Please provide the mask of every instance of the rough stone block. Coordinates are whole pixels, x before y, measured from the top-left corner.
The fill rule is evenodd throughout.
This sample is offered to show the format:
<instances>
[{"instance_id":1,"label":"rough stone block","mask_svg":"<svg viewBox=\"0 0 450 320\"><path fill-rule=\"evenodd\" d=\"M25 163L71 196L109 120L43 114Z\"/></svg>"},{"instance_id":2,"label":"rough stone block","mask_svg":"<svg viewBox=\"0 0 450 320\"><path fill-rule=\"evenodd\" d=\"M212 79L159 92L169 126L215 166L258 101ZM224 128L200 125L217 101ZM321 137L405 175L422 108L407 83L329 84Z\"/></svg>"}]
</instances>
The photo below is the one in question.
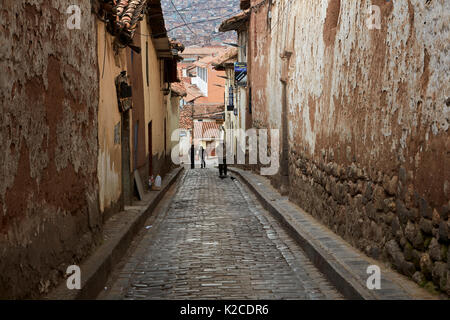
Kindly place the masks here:
<instances>
[{"instance_id":1,"label":"rough stone block","mask_svg":"<svg viewBox=\"0 0 450 320\"><path fill-rule=\"evenodd\" d=\"M447 279L447 275L448 273L447 268L445 263L441 262L436 262L432 270L432 279L434 284L442 290L445 290Z\"/></svg>"},{"instance_id":2,"label":"rough stone block","mask_svg":"<svg viewBox=\"0 0 450 320\"><path fill-rule=\"evenodd\" d=\"M428 204L426 200L422 198L420 198L419 201L419 209L421 216L425 218L432 219L432 209Z\"/></svg>"},{"instance_id":3,"label":"rough stone block","mask_svg":"<svg viewBox=\"0 0 450 320\"><path fill-rule=\"evenodd\" d=\"M430 279L433 267L433 264L430 257L428 253L424 253L421 255L420 262L420 269L427 279Z\"/></svg>"},{"instance_id":4,"label":"rough stone block","mask_svg":"<svg viewBox=\"0 0 450 320\"><path fill-rule=\"evenodd\" d=\"M403 261L402 263L402 267L401 269L404 274L410 277L411 277L415 274L416 270L414 263L406 261Z\"/></svg>"},{"instance_id":5,"label":"rough stone block","mask_svg":"<svg viewBox=\"0 0 450 320\"><path fill-rule=\"evenodd\" d=\"M432 220L433 226L438 227L440 223L441 219L439 214L437 210L435 209L434 208L432 215Z\"/></svg>"},{"instance_id":6,"label":"rough stone block","mask_svg":"<svg viewBox=\"0 0 450 320\"><path fill-rule=\"evenodd\" d=\"M398 178L399 177L395 176L388 182L386 189L386 191L389 195L394 196L397 194L398 182Z\"/></svg>"},{"instance_id":7,"label":"rough stone block","mask_svg":"<svg viewBox=\"0 0 450 320\"><path fill-rule=\"evenodd\" d=\"M412 277L415 282L420 286L424 286L426 282L426 279L422 272L416 271L418 272L414 273L413 277Z\"/></svg>"},{"instance_id":8,"label":"rough stone block","mask_svg":"<svg viewBox=\"0 0 450 320\"><path fill-rule=\"evenodd\" d=\"M396 204L397 214L400 220L403 225L407 224L409 215L408 209L406 207L403 202L397 199Z\"/></svg>"},{"instance_id":9,"label":"rough stone block","mask_svg":"<svg viewBox=\"0 0 450 320\"><path fill-rule=\"evenodd\" d=\"M412 243L413 243L415 238L417 234L417 230L415 225L410 221L408 221L405 230L405 235L408 240Z\"/></svg>"},{"instance_id":10,"label":"rough stone block","mask_svg":"<svg viewBox=\"0 0 450 320\"><path fill-rule=\"evenodd\" d=\"M408 210L408 216L409 220L410 220L414 222L419 222L420 217L419 210L416 208L410 208L412 209Z\"/></svg>"},{"instance_id":11,"label":"rough stone block","mask_svg":"<svg viewBox=\"0 0 450 320\"><path fill-rule=\"evenodd\" d=\"M402 265L405 260L405 259L401 250L399 246L395 240L390 240L386 245L386 249L389 255L393 262L394 266L400 270L402 270Z\"/></svg>"},{"instance_id":12,"label":"rough stone block","mask_svg":"<svg viewBox=\"0 0 450 320\"><path fill-rule=\"evenodd\" d=\"M383 210L384 206L384 200L386 199L386 195L384 189L380 186L376 186L374 189L373 195L373 199L376 210Z\"/></svg>"},{"instance_id":13,"label":"rough stone block","mask_svg":"<svg viewBox=\"0 0 450 320\"><path fill-rule=\"evenodd\" d=\"M440 215L442 220L447 220L449 217L450 210L450 206L446 205L442 206L442 207L440 211Z\"/></svg>"},{"instance_id":14,"label":"rough stone block","mask_svg":"<svg viewBox=\"0 0 450 320\"><path fill-rule=\"evenodd\" d=\"M413 261L413 250L414 250L411 244L410 243L406 243L406 244L403 251L404 253L405 260L409 261Z\"/></svg>"},{"instance_id":15,"label":"rough stone block","mask_svg":"<svg viewBox=\"0 0 450 320\"><path fill-rule=\"evenodd\" d=\"M440 241L444 242L448 242L449 238L449 227L447 222L443 221L441 221L439 227L439 237Z\"/></svg>"},{"instance_id":16,"label":"rough stone block","mask_svg":"<svg viewBox=\"0 0 450 320\"><path fill-rule=\"evenodd\" d=\"M428 251L429 251L429 254L432 260L437 261L441 261L442 257L441 256L441 248L436 238L432 238L431 242L430 243Z\"/></svg>"},{"instance_id":17,"label":"rough stone block","mask_svg":"<svg viewBox=\"0 0 450 320\"><path fill-rule=\"evenodd\" d=\"M364 190L363 197L363 203L366 204L372 200L373 194L373 187L371 182L368 182Z\"/></svg>"},{"instance_id":18,"label":"rough stone block","mask_svg":"<svg viewBox=\"0 0 450 320\"><path fill-rule=\"evenodd\" d=\"M432 228L433 230L432 222L431 220L423 218L421 218L419 223L420 227L421 230L426 234L432 234Z\"/></svg>"}]
</instances>

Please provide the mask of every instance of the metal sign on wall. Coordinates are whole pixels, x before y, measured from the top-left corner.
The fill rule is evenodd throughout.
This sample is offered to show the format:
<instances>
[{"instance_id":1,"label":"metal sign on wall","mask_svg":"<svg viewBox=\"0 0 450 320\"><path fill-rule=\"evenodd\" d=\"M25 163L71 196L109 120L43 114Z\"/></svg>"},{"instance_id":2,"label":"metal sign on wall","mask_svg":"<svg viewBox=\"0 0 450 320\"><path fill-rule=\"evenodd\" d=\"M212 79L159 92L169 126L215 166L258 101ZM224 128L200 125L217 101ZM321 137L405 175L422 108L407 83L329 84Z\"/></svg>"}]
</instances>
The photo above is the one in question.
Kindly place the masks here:
<instances>
[{"instance_id":1,"label":"metal sign on wall","mask_svg":"<svg viewBox=\"0 0 450 320\"><path fill-rule=\"evenodd\" d=\"M236 61L234 71L235 69L235 77L236 85L241 86L246 86L247 84L247 63L243 62L237 62Z\"/></svg>"}]
</instances>

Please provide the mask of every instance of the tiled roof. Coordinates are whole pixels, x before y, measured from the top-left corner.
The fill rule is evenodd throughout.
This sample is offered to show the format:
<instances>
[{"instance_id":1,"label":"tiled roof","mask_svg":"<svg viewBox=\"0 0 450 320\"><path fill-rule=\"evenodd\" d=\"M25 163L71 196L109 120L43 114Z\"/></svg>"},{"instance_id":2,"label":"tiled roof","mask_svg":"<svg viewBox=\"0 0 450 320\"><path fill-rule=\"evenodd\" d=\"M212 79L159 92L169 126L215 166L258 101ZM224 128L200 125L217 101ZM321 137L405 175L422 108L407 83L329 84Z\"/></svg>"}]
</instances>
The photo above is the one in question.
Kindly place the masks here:
<instances>
[{"instance_id":1,"label":"tiled roof","mask_svg":"<svg viewBox=\"0 0 450 320\"><path fill-rule=\"evenodd\" d=\"M233 47L229 49L225 52L225 53L215 59L212 63L216 68L217 70L217 67L222 66L222 67L227 63L232 63L236 61L237 61L238 53L238 49Z\"/></svg>"},{"instance_id":2,"label":"tiled roof","mask_svg":"<svg viewBox=\"0 0 450 320\"><path fill-rule=\"evenodd\" d=\"M211 56L207 56L203 58L202 58L194 63L192 64L197 67L205 68L212 64L212 63L216 58L215 56L209 55Z\"/></svg>"},{"instance_id":3,"label":"tiled roof","mask_svg":"<svg viewBox=\"0 0 450 320\"><path fill-rule=\"evenodd\" d=\"M179 125L180 129L191 130L193 125L192 114L192 110L193 106L191 105L185 105L180 111Z\"/></svg>"},{"instance_id":4,"label":"tiled roof","mask_svg":"<svg viewBox=\"0 0 450 320\"><path fill-rule=\"evenodd\" d=\"M112 0L98 0L93 3L93 10L101 20L109 22L109 32L113 34L121 45L126 46L130 45L139 21L140 21L144 14L144 9L148 2L153 0L120 0L116 1ZM160 1L157 1L160 5Z\"/></svg>"},{"instance_id":5,"label":"tiled roof","mask_svg":"<svg viewBox=\"0 0 450 320\"><path fill-rule=\"evenodd\" d=\"M248 9L224 21L219 28L220 33L221 32L226 32L236 30L238 30L245 27L245 23L248 21L250 14L250 9Z\"/></svg>"},{"instance_id":6,"label":"tiled roof","mask_svg":"<svg viewBox=\"0 0 450 320\"><path fill-rule=\"evenodd\" d=\"M191 47L186 47L182 55L185 56L189 56L193 55L202 56L214 55L222 52L227 49L223 46L210 47L206 47L190 46Z\"/></svg>"},{"instance_id":7,"label":"tiled roof","mask_svg":"<svg viewBox=\"0 0 450 320\"><path fill-rule=\"evenodd\" d=\"M201 97L203 97L203 93L200 90L196 85L187 85L187 87L185 83L187 95L185 101L188 102L192 102L197 99Z\"/></svg>"},{"instance_id":8,"label":"tiled roof","mask_svg":"<svg viewBox=\"0 0 450 320\"><path fill-rule=\"evenodd\" d=\"M195 139L199 139L210 140L220 139L220 134L221 124L219 124L215 122L206 122L203 121L199 122L195 122L194 125L194 134L193 138Z\"/></svg>"},{"instance_id":9,"label":"tiled roof","mask_svg":"<svg viewBox=\"0 0 450 320\"><path fill-rule=\"evenodd\" d=\"M176 82L171 84L171 88L173 93L178 96L183 97L187 96L187 92L184 84L182 83L178 83Z\"/></svg>"},{"instance_id":10,"label":"tiled roof","mask_svg":"<svg viewBox=\"0 0 450 320\"><path fill-rule=\"evenodd\" d=\"M194 119L211 119L220 120L224 119L224 113L225 109L223 103L206 103L202 104L195 104L194 107Z\"/></svg>"}]
</instances>

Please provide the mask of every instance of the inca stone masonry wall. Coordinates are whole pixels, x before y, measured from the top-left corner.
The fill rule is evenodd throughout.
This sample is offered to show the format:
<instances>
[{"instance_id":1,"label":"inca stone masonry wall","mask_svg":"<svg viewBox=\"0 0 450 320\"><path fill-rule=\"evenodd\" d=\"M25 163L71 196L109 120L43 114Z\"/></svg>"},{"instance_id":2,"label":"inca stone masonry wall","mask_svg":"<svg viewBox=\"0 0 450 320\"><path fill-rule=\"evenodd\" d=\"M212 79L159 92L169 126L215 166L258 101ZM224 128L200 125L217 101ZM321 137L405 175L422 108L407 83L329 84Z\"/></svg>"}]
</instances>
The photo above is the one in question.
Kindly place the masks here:
<instances>
[{"instance_id":1,"label":"inca stone masonry wall","mask_svg":"<svg viewBox=\"0 0 450 320\"><path fill-rule=\"evenodd\" d=\"M0 144L2 148L0 155L0 298L20 298L35 297L44 293L64 275L69 264L76 264L88 253L99 233L100 223L98 204L97 160L98 156L97 125L98 87L95 18L91 13L91 2L87 0L76 1L82 12L81 30L69 30L65 24L70 15L66 13L68 7L74 3L68 0L31 0L25 1L3 0L0 10L0 81Z\"/></svg>"},{"instance_id":2,"label":"inca stone masonry wall","mask_svg":"<svg viewBox=\"0 0 450 320\"><path fill-rule=\"evenodd\" d=\"M249 80L252 87L253 123L256 127L282 128L283 115L288 118L290 198L356 247L375 258L391 262L396 269L431 289L439 289L450 294L449 210L450 204L450 57L448 53L450 48L450 2L445 0L422 1L416 0L383 1L298 0L294 1L267 1L265 5L252 13L249 35ZM365 23L370 14L370 5L377 5L381 12L381 29L369 30ZM288 114L282 115L282 77L287 77L287 94ZM270 3L271 17L267 15Z\"/></svg>"}]
</instances>

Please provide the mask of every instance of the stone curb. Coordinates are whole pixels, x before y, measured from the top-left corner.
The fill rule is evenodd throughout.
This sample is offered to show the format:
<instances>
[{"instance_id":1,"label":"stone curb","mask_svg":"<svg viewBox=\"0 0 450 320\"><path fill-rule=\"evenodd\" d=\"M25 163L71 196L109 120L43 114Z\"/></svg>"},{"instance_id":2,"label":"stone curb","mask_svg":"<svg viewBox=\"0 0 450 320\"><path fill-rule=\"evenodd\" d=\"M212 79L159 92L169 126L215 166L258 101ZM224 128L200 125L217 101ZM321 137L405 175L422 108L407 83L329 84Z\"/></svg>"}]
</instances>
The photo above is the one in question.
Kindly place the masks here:
<instances>
[{"instance_id":1,"label":"stone curb","mask_svg":"<svg viewBox=\"0 0 450 320\"><path fill-rule=\"evenodd\" d=\"M46 300L86 300L95 299L103 289L114 267L125 254L136 234L143 228L145 223L168 190L177 180L185 168L181 167L173 170L163 182L162 191L153 192L146 194L147 199L140 201L138 206L126 207L124 212L118 213L106 222L104 226L104 230L111 230L109 238L99 247L96 250L80 267L82 272L82 281L81 290L68 290L65 279L60 285L44 298Z\"/></svg>"},{"instance_id":2,"label":"stone curb","mask_svg":"<svg viewBox=\"0 0 450 320\"><path fill-rule=\"evenodd\" d=\"M429 295L420 288L417 288L420 294L414 295L413 289L409 291L399 284L392 281L393 273L382 268L382 287L386 290L369 290L366 286L365 282L369 275L366 275L365 281L361 280L362 275L355 272L355 268L344 262L339 259L340 253L331 253L329 249L329 245L325 244L321 239L329 238L329 234L324 234L313 236L308 227L295 222L293 218L273 199L268 198L269 194L265 193L263 189L255 185L255 181L250 181L252 173L235 168L229 168L230 171L237 175L240 180L245 183L263 205L286 229L289 233L299 244L313 263L341 293L346 299L359 300L409 299L435 299L435 297ZM360 257L360 255L350 252L351 258L359 269L361 265L368 266L374 264L374 262ZM337 252L344 252L348 254L350 250L341 248L337 240L338 245L335 248ZM414 287L416 283L408 283L406 287Z\"/></svg>"}]
</instances>

